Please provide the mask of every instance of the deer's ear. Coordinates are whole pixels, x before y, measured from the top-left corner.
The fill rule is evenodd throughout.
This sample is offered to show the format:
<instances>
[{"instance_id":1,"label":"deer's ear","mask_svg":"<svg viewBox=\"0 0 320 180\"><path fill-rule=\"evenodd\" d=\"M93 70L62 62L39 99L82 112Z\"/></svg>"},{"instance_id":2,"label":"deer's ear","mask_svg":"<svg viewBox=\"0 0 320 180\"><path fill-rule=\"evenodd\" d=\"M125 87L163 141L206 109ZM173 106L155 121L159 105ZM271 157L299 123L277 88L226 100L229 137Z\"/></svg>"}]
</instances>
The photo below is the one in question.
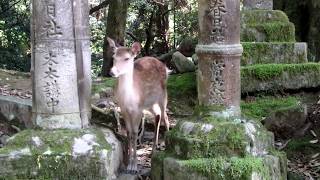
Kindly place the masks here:
<instances>
[{"instance_id":1,"label":"deer's ear","mask_svg":"<svg viewBox=\"0 0 320 180\"><path fill-rule=\"evenodd\" d=\"M141 50L141 46L139 42L134 42L131 48L131 50L134 54L135 56L139 54Z\"/></svg>"},{"instance_id":2,"label":"deer's ear","mask_svg":"<svg viewBox=\"0 0 320 180\"><path fill-rule=\"evenodd\" d=\"M113 51L117 48L114 40L108 37L107 36L107 40L108 42L110 47Z\"/></svg>"}]
</instances>

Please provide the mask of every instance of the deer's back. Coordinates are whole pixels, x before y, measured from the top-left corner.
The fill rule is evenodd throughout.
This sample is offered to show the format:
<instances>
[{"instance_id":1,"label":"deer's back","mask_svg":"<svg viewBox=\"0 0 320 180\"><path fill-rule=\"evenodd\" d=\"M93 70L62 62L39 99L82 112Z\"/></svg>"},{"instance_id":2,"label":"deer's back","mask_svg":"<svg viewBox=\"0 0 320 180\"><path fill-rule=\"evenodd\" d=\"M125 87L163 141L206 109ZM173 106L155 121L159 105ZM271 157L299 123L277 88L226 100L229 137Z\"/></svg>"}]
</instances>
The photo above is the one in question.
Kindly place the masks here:
<instances>
[{"instance_id":1,"label":"deer's back","mask_svg":"<svg viewBox=\"0 0 320 180\"><path fill-rule=\"evenodd\" d=\"M151 101L156 101L160 100L164 98L166 93L166 88L167 70L166 66L161 62L155 58L151 57L144 57L135 61L134 66L134 84L137 86L135 87L140 89L140 97L143 97L142 101L150 101L148 102L144 102L144 104L149 104L154 102Z\"/></svg>"}]
</instances>

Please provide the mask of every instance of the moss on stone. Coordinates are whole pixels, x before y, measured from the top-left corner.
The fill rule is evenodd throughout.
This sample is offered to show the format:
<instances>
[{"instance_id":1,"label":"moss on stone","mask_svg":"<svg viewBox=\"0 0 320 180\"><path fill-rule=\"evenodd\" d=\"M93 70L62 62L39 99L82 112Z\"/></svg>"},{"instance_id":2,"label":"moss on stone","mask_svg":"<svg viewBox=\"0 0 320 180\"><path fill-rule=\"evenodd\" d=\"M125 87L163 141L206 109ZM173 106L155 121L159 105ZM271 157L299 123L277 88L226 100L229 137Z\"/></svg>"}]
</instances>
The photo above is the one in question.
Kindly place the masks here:
<instances>
[{"instance_id":1,"label":"moss on stone","mask_svg":"<svg viewBox=\"0 0 320 180\"><path fill-rule=\"evenodd\" d=\"M307 63L307 57L306 44L301 43L285 42L271 42L273 43L267 42L242 42L243 50L244 48L243 55L241 58L241 65L243 66L247 65L262 64L280 64L301 63Z\"/></svg>"},{"instance_id":2,"label":"moss on stone","mask_svg":"<svg viewBox=\"0 0 320 180\"><path fill-rule=\"evenodd\" d=\"M241 77L253 77L262 80L268 80L273 78L278 77L284 73L295 74L301 74L307 72L319 72L320 70L320 64L318 63L305 63L301 64L261 64L243 67L241 69Z\"/></svg>"},{"instance_id":3,"label":"moss on stone","mask_svg":"<svg viewBox=\"0 0 320 180\"><path fill-rule=\"evenodd\" d=\"M74 130L61 129L48 131L42 130L27 130L20 132L11 138L6 146L0 149L0 175L6 179L106 179L102 176L109 174L105 168L105 161L109 161L107 153L111 150L111 146L106 140L102 131L97 129L88 129ZM79 139L88 134L93 135L95 138L92 143L92 149L84 154L79 154L74 152L74 148L82 148L80 147L75 147L75 138Z\"/></svg>"},{"instance_id":4,"label":"moss on stone","mask_svg":"<svg viewBox=\"0 0 320 180\"><path fill-rule=\"evenodd\" d=\"M93 93L98 93L106 90L104 89L106 88L114 87L114 86L116 82L116 79L114 78L101 78L101 80L97 81L93 81L92 88L92 93L95 94Z\"/></svg>"},{"instance_id":5,"label":"moss on stone","mask_svg":"<svg viewBox=\"0 0 320 180\"><path fill-rule=\"evenodd\" d=\"M186 166L190 169L204 175L210 179L223 179L238 180L242 180L251 179L251 177L254 172L257 173L265 179L269 179L268 176L269 173L267 168L265 167L261 158L252 157L248 156L249 157L240 158L236 157L228 158L221 157L217 158L205 159L196 159L181 161L182 164Z\"/></svg>"},{"instance_id":6,"label":"moss on stone","mask_svg":"<svg viewBox=\"0 0 320 180\"><path fill-rule=\"evenodd\" d=\"M263 22L265 23L278 22L286 23L290 21L289 20L287 16L283 11L275 10L242 10L241 13L241 24L257 24Z\"/></svg>"},{"instance_id":7,"label":"moss on stone","mask_svg":"<svg viewBox=\"0 0 320 180\"><path fill-rule=\"evenodd\" d=\"M167 85L169 96L170 97L184 98L192 96L191 97L197 96L196 95L197 89L195 85L196 85L196 77L194 72L190 73L187 73L174 75L170 75L168 80Z\"/></svg>"},{"instance_id":8,"label":"moss on stone","mask_svg":"<svg viewBox=\"0 0 320 180\"><path fill-rule=\"evenodd\" d=\"M23 149L25 148L29 148L32 154L42 154L48 150L55 153L60 154L67 154L71 155L72 151L72 147L75 138L79 138L84 135L89 133L90 134L96 134L96 141L101 145L94 148L100 148L98 147L111 149L111 146L105 141L103 133L98 130L91 130L87 129L77 130L72 130L64 129L45 131L47 130L34 130L28 129L30 130L25 130L17 134L10 139L5 147L0 149L0 155L9 153L15 150ZM32 137L38 137L41 141L41 145L37 146L33 144Z\"/></svg>"},{"instance_id":9,"label":"moss on stone","mask_svg":"<svg viewBox=\"0 0 320 180\"><path fill-rule=\"evenodd\" d=\"M290 22L284 23L280 22L264 23L259 22L256 24L246 24L245 27L241 28L241 41L246 42L295 42L295 28L293 23L288 23Z\"/></svg>"},{"instance_id":10,"label":"moss on stone","mask_svg":"<svg viewBox=\"0 0 320 180\"><path fill-rule=\"evenodd\" d=\"M180 121L174 129L170 131L166 134L166 144L169 144L168 148L168 152L174 153L180 158L185 159L207 157L227 156L231 156L235 155L244 156L247 152L245 147L251 142L245 133L245 128L237 123L230 121L221 120L212 118L210 121L204 121L202 120L194 121L194 125L191 127L187 127L187 130L184 129L184 121ZM207 125L212 126L212 130L204 130Z\"/></svg>"},{"instance_id":11,"label":"moss on stone","mask_svg":"<svg viewBox=\"0 0 320 180\"><path fill-rule=\"evenodd\" d=\"M264 117L266 117L271 113L283 108L286 108L296 106L299 102L300 101L296 98L291 96L289 97L278 98L269 96L264 96L266 97L257 97L254 101L250 102L246 102L242 101L241 104L241 110L242 114L246 117L255 119L260 120Z\"/></svg>"}]
</instances>

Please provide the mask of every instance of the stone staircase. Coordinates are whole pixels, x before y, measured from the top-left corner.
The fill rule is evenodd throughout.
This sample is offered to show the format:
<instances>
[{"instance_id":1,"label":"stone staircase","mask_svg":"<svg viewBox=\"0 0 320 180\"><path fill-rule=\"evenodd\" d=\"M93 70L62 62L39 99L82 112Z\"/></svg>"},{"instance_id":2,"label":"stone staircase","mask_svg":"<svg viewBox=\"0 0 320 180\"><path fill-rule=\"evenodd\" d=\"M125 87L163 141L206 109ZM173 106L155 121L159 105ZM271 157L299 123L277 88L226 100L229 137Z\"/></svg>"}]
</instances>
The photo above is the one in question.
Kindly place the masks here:
<instances>
[{"instance_id":1,"label":"stone staircase","mask_svg":"<svg viewBox=\"0 0 320 180\"><path fill-rule=\"evenodd\" d=\"M295 28L284 12L272 9L273 0L261 0L257 1L251 0L244 0L244 5L241 14L241 39L244 50L241 62L242 67L241 72L242 93L249 93L263 91L294 90L310 88L316 88L320 87L320 63L308 63L307 54L307 43L296 42L295 37Z\"/></svg>"}]
</instances>

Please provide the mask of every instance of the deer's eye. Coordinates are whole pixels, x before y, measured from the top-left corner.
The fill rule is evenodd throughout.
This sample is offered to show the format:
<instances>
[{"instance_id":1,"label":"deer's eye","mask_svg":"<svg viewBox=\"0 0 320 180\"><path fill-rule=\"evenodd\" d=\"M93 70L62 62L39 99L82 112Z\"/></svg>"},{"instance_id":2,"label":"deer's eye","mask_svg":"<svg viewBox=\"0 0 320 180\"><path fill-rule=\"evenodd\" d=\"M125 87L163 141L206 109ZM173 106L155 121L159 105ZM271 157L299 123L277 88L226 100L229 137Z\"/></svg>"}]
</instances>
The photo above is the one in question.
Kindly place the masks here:
<instances>
[{"instance_id":1,"label":"deer's eye","mask_svg":"<svg viewBox=\"0 0 320 180\"><path fill-rule=\"evenodd\" d=\"M126 58L123 60L127 61L131 58Z\"/></svg>"}]
</instances>

